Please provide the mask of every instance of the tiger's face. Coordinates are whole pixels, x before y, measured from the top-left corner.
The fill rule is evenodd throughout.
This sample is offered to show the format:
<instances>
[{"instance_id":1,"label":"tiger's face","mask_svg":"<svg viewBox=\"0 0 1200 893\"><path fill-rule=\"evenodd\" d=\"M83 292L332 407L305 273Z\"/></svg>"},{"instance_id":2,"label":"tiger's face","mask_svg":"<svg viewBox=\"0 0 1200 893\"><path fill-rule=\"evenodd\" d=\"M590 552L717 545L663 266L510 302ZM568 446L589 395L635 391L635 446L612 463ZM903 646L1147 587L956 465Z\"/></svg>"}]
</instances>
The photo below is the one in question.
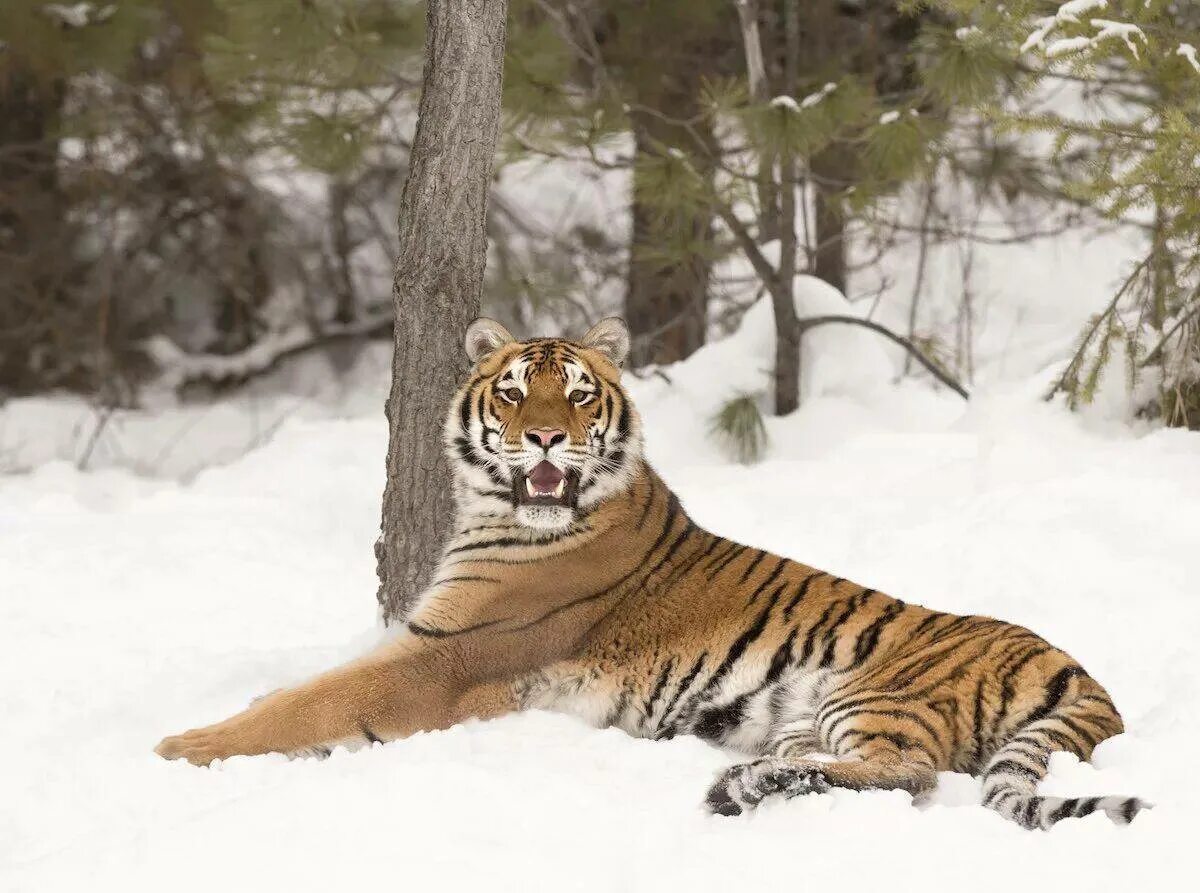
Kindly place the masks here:
<instances>
[{"instance_id":1,"label":"tiger's face","mask_svg":"<svg viewBox=\"0 0 1200 893\"><path fill-rule=\"evenodd\" d=\"M620 368L628 352L629 336L624 323L615 318L604 319L579 340L541 339L519 342L494 320L481 318L469 327L465 344L476 369L452 402L445 433L460 511L470 515L506 515L526 526L546 530L567 528L597 504L628 486L641 455L641 424L619 382Z\"/></svg>"}]
</instances>

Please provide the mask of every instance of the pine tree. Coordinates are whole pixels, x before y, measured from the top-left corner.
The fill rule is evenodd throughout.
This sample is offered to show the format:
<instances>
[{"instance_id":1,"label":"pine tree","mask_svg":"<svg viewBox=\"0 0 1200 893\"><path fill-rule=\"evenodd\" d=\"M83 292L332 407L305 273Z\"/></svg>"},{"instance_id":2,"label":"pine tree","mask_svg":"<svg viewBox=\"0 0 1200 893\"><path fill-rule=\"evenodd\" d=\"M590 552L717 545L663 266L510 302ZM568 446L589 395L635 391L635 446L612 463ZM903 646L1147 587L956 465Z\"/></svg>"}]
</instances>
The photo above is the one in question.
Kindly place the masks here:
<instances>
[{"instance_id":1,"label":"pine tree","mask_svg":"<svg viewBox=\"0 0 1200 893\"><path fill-rule=\"evenodd\" d=\"M1065 81L1080 85L1079 111L1032 112L983 103L980 111L1016 133L1045 133L1053 137L1052 162L1060 162L1061 191L1069 199L1095 209L1112 220L1136 226L1145 233L1144 255L1089 323L1049 396L1062 392L1072 407L1089 401L1117 355L1123 355L1130 387L1145 376L1157 382L1158 401L1141 409L1171 424L1200 428L1200 257L1195 252L1200 226L1200 6L1166 0L1071 0L1052 4L1027 0L1009 4L1002 16L987 3L957 0L939 4L977 22L975 41L993 54L1006 55L1021 69L1025 90Z\"/></svg>"},{"instance_id":2,"label":"pine tree","mask_svg":"<svg viewBox=\"0 0 1200 893\"><path fill-rule=\"evenodd\" d=\"M185 350L226 353L247 349L265 334L284 308L267 306L274 296L301 291L307 304L286 310L318 321L352 315L353 294L334 309L321 296L338 290L316 281L327 273L310 268L313 253L347 256L356 248L352 227L331 220L328 244L311 245L295 209L283 206L257 173L267 166L306 170L343 181L350 199L363 176L388 166L403 169L384 118L397 107L394 100L415 85L422 28L416 0L271 0L250 4L221 0L131 0L115 4L48 4L37 0L11 0L0 5L0 390L23 392L61 385L120 403L134 402L140 381L157 374L162 352L149 347L154 336L165 336Z\"/></svg>"}]
</instances>

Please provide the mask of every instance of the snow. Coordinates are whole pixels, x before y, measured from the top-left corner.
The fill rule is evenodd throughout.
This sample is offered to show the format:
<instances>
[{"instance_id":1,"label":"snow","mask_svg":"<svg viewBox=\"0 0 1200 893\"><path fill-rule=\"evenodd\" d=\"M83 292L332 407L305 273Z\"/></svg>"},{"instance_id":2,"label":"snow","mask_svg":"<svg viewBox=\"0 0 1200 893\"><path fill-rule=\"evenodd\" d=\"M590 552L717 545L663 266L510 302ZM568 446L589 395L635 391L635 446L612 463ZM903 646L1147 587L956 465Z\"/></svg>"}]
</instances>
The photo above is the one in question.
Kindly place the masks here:
<instances>
[{"instance_id":1,"label":"snow","mask_svg":"<svg viewBox=\"0 0 1200 893\"><path fill-rule=\"evenodd\" d=\"M900 111L894 109L883 113L879 117L878 122L880 125L884 125L892 123L898 120L901 115Z\"/></svg>"},{"instance_id":2,"label":"snow","mask_svg":"<svg viewBox=\"0 0 1200 893\"><path fill-rule=\"evenodd\" d=\"M1136 40L1146 41L1144 33L1137 25L1100 18L1089 18L1089 24L1098 31L1091 38L1080 36L1056 39L1046 46L1045 41L1050 32L1063 23L1079 23L1085 13L1106 7L1108 0L1069 0L1060 6L1053 16L1034 19L1035 28L1021 45L1020 51L1024 53L1036 47L1044 48L1047 58L1053 58L1096 46L1104 40L1115 38L1122 40L1135 59L1139 58Z\"/></svg>"},{"instance_id":3,"label":"snow","mask_svg":"<svg viewBox=\"0 0 1200 893\"><path fill-rule=\"evenodd\" d=\"M1107 0L1069 0L1061 4L1055 16L1059 21L1077 21L1084 13L1107 7Z\"/></svg>"},{"instance_id":4,"label":"snow","mask_svg":"<svg viewBox=\"0 0 1200 893\"><path fill-rule=\"evenodd\" d=\"M43 14L55 20L64 28L83 28L90 24L98 24L107 21L116 11L116 4L109 4L96 11L94 4L87 2L81 2L69 6L65 4L44 4L41 8Z\"/></svg>"},{"instance_id":5,"label":"snow","mask_svg":"<svg viewBox=\"0 0 1200 893\"><path fill-rule=\"evenodd\" d=\"M1052 58L1092 47L1094 43L1092 39L1087 37L1074 37L1070 38L1062 38L1051 42L1045 49L1046 56Z\"/></svg>"},{"instance_id":6,"label":"snow","mask_svg":"<svg viewBox=\"0 0 1200 893\"><path fill-rule=\"evenodd\" d=\"M800 109L807 109L811 108L819 103L832 92L838 88L836 82L827 82L820 90L807 95L800 101Z\"/></svg>"},{"instance_id":7,"label":"snow","mask_svg":"<svg viewBox=\"0 0 1200 893\"><path fill-rule=\"evenodd\" d=\"M1195 636L1200 624L1194 532L1200 528L1200 434L1126 426L1040 402L1045 375L979 389L969 404L913 381L893 386L894 360L854 329L832 325L806 334L805 403L793 417L770 420L766 461L750 468L728 462L704 432L707 417L734 391L765 392L770 358L770 306L753 307L734 334L658 375L628 379L646 420L649 454L700 524L945 611L990 613L1029 626L1068 650L1109 688L1130 730L1098 748L1093 766L1057 756L1042 790L1060 794L1139 794L1158 806L1123 829L1099 815L1028 833L977 805L979 785L969 777L946 773L930 803L916 809L902 792L836 792L768 806L752 817L733 820L705 815L699 803L713 774L733 758L691 738L653 744L543 713L470 724L322 761L239 757L207 770L160 760L150 750L162 735L223 717L263 693L354 655L376 639L374 558L386 433L377 405L354 418L290 417L265 445L186 484L109 469L83 473L60 461L0 480L0 714L7 720L0 758L0 889L7 891L281 889L407 888L517 890L745 890L831 883L842 889L1008 890L1015 882L1093 890L1178 888L1197 832L1200 782L1188 766L1200 726ZM846 311L845 298L818 282L800 279L796 303L801 314ZM369 393L382 393L386 365Z\"/></svg>"},{"instance_id":8,"label":"snow","mask_svg":"<svg viewBox=\"0 0 1200 893\"><path fill-rule=\"evenodd\" d=\"M771 107L783 109L794 112L798 112L800 107L795 100L788 96L784 95L780 95L772 99L769 103Z\"/></svg>"},{"instance_id":9,"label":"snow","mask_svg":"<svg viewBox=\"0 0 1200 893\"><path fill-rule=\"evenodd\" d=\"M1200 61L1197 57L1197 51L1196 47L1188 43L1181 43L1176 50L1176 55L1180 56L1186 59L1195 70L1200 74Z\"/></svg>"},{"instance_id":10,"label":"snow","mask_svg":"<svg viewBox=\"0 0 1200 893\"><path fill-rule=\"evenodd\" d=\"M1140 27L1132 24L1096 18L1092 18L1089 24L1099 29L1093 40L1093 45L1107 39L1116 38L1121 39L1135 59L1139 58L1135 39L1140 39L1144 44L1146 39L1144 34Z\"/></svg>"}]
</instances>

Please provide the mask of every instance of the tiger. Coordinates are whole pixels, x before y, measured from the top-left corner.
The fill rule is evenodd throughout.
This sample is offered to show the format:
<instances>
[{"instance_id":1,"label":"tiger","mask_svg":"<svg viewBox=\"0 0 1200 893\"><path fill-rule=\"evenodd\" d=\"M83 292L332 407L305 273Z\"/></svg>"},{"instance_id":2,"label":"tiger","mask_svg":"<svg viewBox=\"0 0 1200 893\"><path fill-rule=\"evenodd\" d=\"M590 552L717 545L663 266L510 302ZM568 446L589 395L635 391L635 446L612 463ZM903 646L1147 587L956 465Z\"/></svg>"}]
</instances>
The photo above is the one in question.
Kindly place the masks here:
<instances>
[{"instance_id":1,"label":"tiger","mask_svg":"<svg viewBox=\"0 0 1200 893\"><path fill-rule=\"evenodd\" d=\"M1124 824L1149 804L1133 796L1059 797L1038 794L1052 752L1064 751L1086 760L1099 742L1124 731L1122 719L1104 688L1071 657L1025 628L983 616L958 616L907 603L828 572L716 535L697 525L644 456L643 423L620 379L631 336L619 317L603 319L579 339L541 338L519 341L497 321L480 317L466 330L465 347L473 369L451 401L444 428L455 514L439 566L405 621L372 652L295 687L276 691L222 722L166 738L155 748L160 756L205 765L240 754L328 755L337 745L353 749L522 710L545 709L656 741L688 734L744 756L711 782L703 806L720 817L747 813L763 803L840 789L900 789L919 802L932 792L940 771L971 773L982 778L982 805L1029 829L1045 829L1062 819L1101 812Z\"/></svg>"}]
</instances>

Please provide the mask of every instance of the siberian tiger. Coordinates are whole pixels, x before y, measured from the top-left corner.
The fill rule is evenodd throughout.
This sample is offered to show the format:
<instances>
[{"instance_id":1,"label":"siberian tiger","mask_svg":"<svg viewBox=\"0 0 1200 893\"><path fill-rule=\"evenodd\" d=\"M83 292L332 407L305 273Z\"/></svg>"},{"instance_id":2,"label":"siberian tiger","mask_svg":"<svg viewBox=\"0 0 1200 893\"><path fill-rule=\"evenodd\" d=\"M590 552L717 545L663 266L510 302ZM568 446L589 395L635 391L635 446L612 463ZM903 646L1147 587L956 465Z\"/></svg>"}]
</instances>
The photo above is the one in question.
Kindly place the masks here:
<instances>
[{"instance_id":1,"label":"siberian tiger","mask_svg":"<svg viewBox=\"0 0 1200 893\"><path fill-rule=\"evenodd\" d=\"M618 378L630 341L624 322L610 317L576 341L549 338L518 342L497 322L480 318L467 330L466 345L474 370L454 398L444 427L458 513L435 578L398 635L372 653L292 689L272 693L226 721L162 740L156 752L202 765L237 754L328 753L333 746L380 742L528 708L553 709L654 740L689 734L744 753L749 759L718 775L706 796L709 811L735 816L771 797L788 798L833 787L902 789L918 797L932 789L940 769L982 774L983 804L1028 828L1046 828L1063 818L1101 811L1124 823L1146 804L1131 797L1066 798L1037 795L1051 751L1063 750L1087 759L1097 743L1122 731L1122 721L1104 689L1069 656L1024 628L981 616L956 616L919 607L789 559L715 535L697 526L642 455L642 424Z\"/></svg>"}]
</instances>

